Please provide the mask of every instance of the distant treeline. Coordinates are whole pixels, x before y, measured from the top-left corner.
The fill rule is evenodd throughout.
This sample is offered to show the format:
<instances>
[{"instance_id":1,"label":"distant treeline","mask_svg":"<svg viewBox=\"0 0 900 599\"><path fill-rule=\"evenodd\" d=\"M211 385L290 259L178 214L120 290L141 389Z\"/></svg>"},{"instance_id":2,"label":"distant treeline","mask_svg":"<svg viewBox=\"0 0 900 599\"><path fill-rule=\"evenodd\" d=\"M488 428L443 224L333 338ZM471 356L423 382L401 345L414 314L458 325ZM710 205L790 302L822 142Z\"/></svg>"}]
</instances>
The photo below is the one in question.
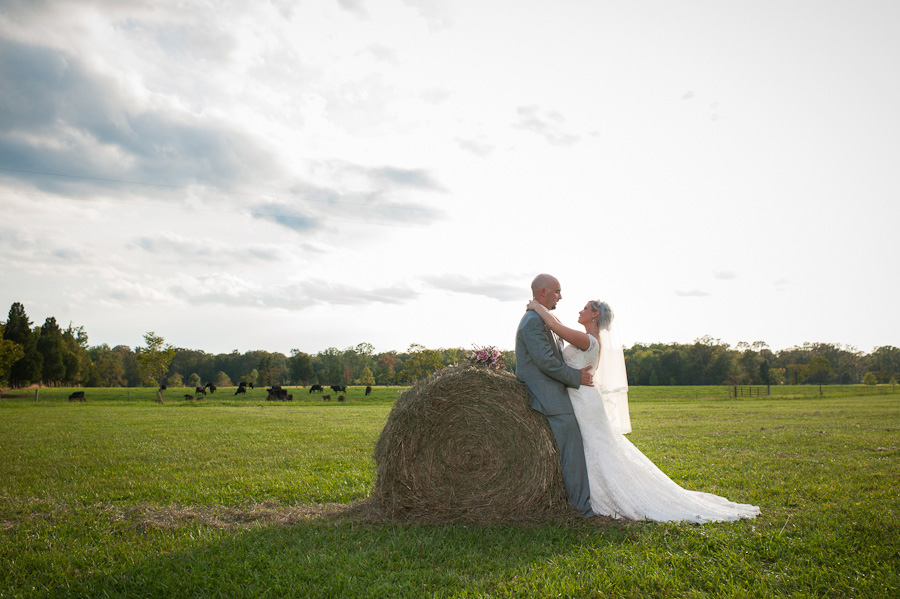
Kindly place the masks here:
<instances>
[{"instance_id":1,"label":"distant treeline","mask_svg":"<svg viewBox=\"0 0 900 599\"><path fill-rule=\"evenodd\" d=\"M472 348L428 349L415 343L405 352L394 351L375 353L372 344L364 343L342 350L332 347L312 355L293 349L290 355L259 350L216 354L166 345L164 339L151 332L145 335L145 346L133 348L126 346L90 345L83 327L60 328L54 317L47 318L42 326L33 327L21 303L15 302L10 309L7 321L0 324L0 383L20 388L37 382L50 386L132 387L161 385L194 387L212 383L218 386L230 386L245 382L261 385L313 385L409 385L448 365L466 361ZM636 344L624 351L630 385L709 385L724 384L885 383L900 380L900 348L881 346L868 355L851 347L815 342L774 352L764 342L740 343L735 347L707 336L688 344ZM515 352L501 352L508 369L515 371Z\"/></svg>"},{"instance_id":2,"label":"distant treeline","mask_svg":"<svg viewBox=\"0 0 900 599\"><path fill-rule=\"evenodd\" d=\"M868 355L852 347L826 343L811 343L773 352L764 342L740 343L735 347L706 335L690 344L637 344L624 351L629 385L703 385L726 384L732 385L763 384L826 384L885 383L900 380L900 349L893 346L880 346Z\"/></svg>"}]
</instances>

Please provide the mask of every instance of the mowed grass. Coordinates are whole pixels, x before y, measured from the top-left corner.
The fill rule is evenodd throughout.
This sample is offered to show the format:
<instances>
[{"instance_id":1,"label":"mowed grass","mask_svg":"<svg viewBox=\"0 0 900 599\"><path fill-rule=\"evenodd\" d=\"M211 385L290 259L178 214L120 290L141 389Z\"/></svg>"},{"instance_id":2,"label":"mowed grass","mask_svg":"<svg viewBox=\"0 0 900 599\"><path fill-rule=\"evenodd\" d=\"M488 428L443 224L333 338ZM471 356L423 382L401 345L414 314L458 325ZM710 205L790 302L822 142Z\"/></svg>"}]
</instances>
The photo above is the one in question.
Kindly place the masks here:
<instances>
[{"instance_id":1,"label":"mowed grass","mask_svg":"<svg viewBox=\"0 0 900 599\"><path fill-rule=\"evenodd\" d=\"M752 521L703 525L583 521L520 527L427 526L366 521L340 506L368 497L374 481L373 447L399 389L378 388L366 399L361 388L350 388L346 403L326 402L299 389L293 402L265 402L265 390L254 390L246 399L224 390L200 402L187 402L169 389L164 405L152 403L156 390L88 389L86 404L70 404L63 388L0 401L0 597L184 597L609 597L897 597L900 589L900 394L863 395L867 388L814 398L726 399L719 388L632 389L633 442L681 485L760 505L763 515Z\"/></svg>"}]
</instances>

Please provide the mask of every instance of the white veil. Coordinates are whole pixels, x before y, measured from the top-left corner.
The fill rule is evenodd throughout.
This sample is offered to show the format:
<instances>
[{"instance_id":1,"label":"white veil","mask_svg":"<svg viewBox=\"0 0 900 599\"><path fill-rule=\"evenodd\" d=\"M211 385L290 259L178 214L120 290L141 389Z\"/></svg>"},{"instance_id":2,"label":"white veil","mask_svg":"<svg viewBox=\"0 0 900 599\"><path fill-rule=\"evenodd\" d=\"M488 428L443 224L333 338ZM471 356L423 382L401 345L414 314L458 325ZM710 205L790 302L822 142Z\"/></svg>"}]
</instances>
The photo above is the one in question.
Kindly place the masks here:
<instances>
[{"instance_id":1,"label":"white veil","mask_svg":"<svg viewBox=\"0 0 900 599\"><path fill-rule=\"evenodd\" d=\"M600 350L599 361L594 378L599 383L598 387L605 411L615 430L621 434L626 434L632 431L628 406L628 387L623 348L618 339L615 329L610 323L609 328L600 328Z\"/></svg>"}]
</instances>

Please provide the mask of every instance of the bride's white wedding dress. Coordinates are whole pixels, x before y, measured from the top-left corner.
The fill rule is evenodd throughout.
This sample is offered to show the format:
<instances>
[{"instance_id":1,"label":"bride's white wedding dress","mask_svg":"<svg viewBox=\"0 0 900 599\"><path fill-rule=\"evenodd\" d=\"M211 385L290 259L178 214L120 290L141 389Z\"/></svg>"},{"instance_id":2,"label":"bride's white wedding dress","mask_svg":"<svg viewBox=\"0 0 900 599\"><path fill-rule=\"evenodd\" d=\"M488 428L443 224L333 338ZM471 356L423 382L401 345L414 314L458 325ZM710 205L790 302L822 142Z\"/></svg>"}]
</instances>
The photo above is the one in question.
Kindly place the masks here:
<instances>
[{"instance_id":1,"label":"bride's white wedding dress","mask_svg":"<svg viewBox=\"0 0 900 599\"><path fill-rule=\"evenodd\" d=\"M577 389L569 388L569 392L575 415L582 433L589 480L591 505L594 513L611 517L666 522L683 521L697 523L734 520L754 517L760 513L759 507L735 503L717 495L684 489L675 483L632 444L621 432L621 423L612 423L610 419L616 417L614 411L607 413L597 386L582 386ZM567 345L562 353L565 361L569 366L579 369L590 366L595 370L599 361L600 343L590 335L590 347L585 352L572 345Z\"/></svg>"}]
</instances>

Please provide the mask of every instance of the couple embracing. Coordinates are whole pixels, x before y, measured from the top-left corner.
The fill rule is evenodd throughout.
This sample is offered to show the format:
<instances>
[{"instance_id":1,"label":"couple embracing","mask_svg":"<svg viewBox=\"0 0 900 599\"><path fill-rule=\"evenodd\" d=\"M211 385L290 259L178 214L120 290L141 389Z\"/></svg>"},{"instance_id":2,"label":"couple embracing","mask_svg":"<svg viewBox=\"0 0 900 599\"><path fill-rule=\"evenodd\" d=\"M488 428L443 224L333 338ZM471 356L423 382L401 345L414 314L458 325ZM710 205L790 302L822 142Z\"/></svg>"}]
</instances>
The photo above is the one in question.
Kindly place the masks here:
<instances>
[{"instance_id":1,"label":"couple embracing","mask_svg":"<svg viewBox=\"0 0 900 599\"><path fill-rule=\"evenodd\" d=\"M561 298L560 282L552 275L540 274L532 282L533 298L518 327L516 338L516 375L529 389L531 406L546 417L557 443L564 483L570 504L584 517L596 515L637 520L703 522L752 518L759 514L759 507L734 502L712 494L687 490L676 484L635 447L623 434L631 431L627 405L627 381L622 347L614 341L611 332L613 312L605 302L589 301L579 313L578 322L584 330L567 328L551 313Z\"/></svg>"}]
</instances>

